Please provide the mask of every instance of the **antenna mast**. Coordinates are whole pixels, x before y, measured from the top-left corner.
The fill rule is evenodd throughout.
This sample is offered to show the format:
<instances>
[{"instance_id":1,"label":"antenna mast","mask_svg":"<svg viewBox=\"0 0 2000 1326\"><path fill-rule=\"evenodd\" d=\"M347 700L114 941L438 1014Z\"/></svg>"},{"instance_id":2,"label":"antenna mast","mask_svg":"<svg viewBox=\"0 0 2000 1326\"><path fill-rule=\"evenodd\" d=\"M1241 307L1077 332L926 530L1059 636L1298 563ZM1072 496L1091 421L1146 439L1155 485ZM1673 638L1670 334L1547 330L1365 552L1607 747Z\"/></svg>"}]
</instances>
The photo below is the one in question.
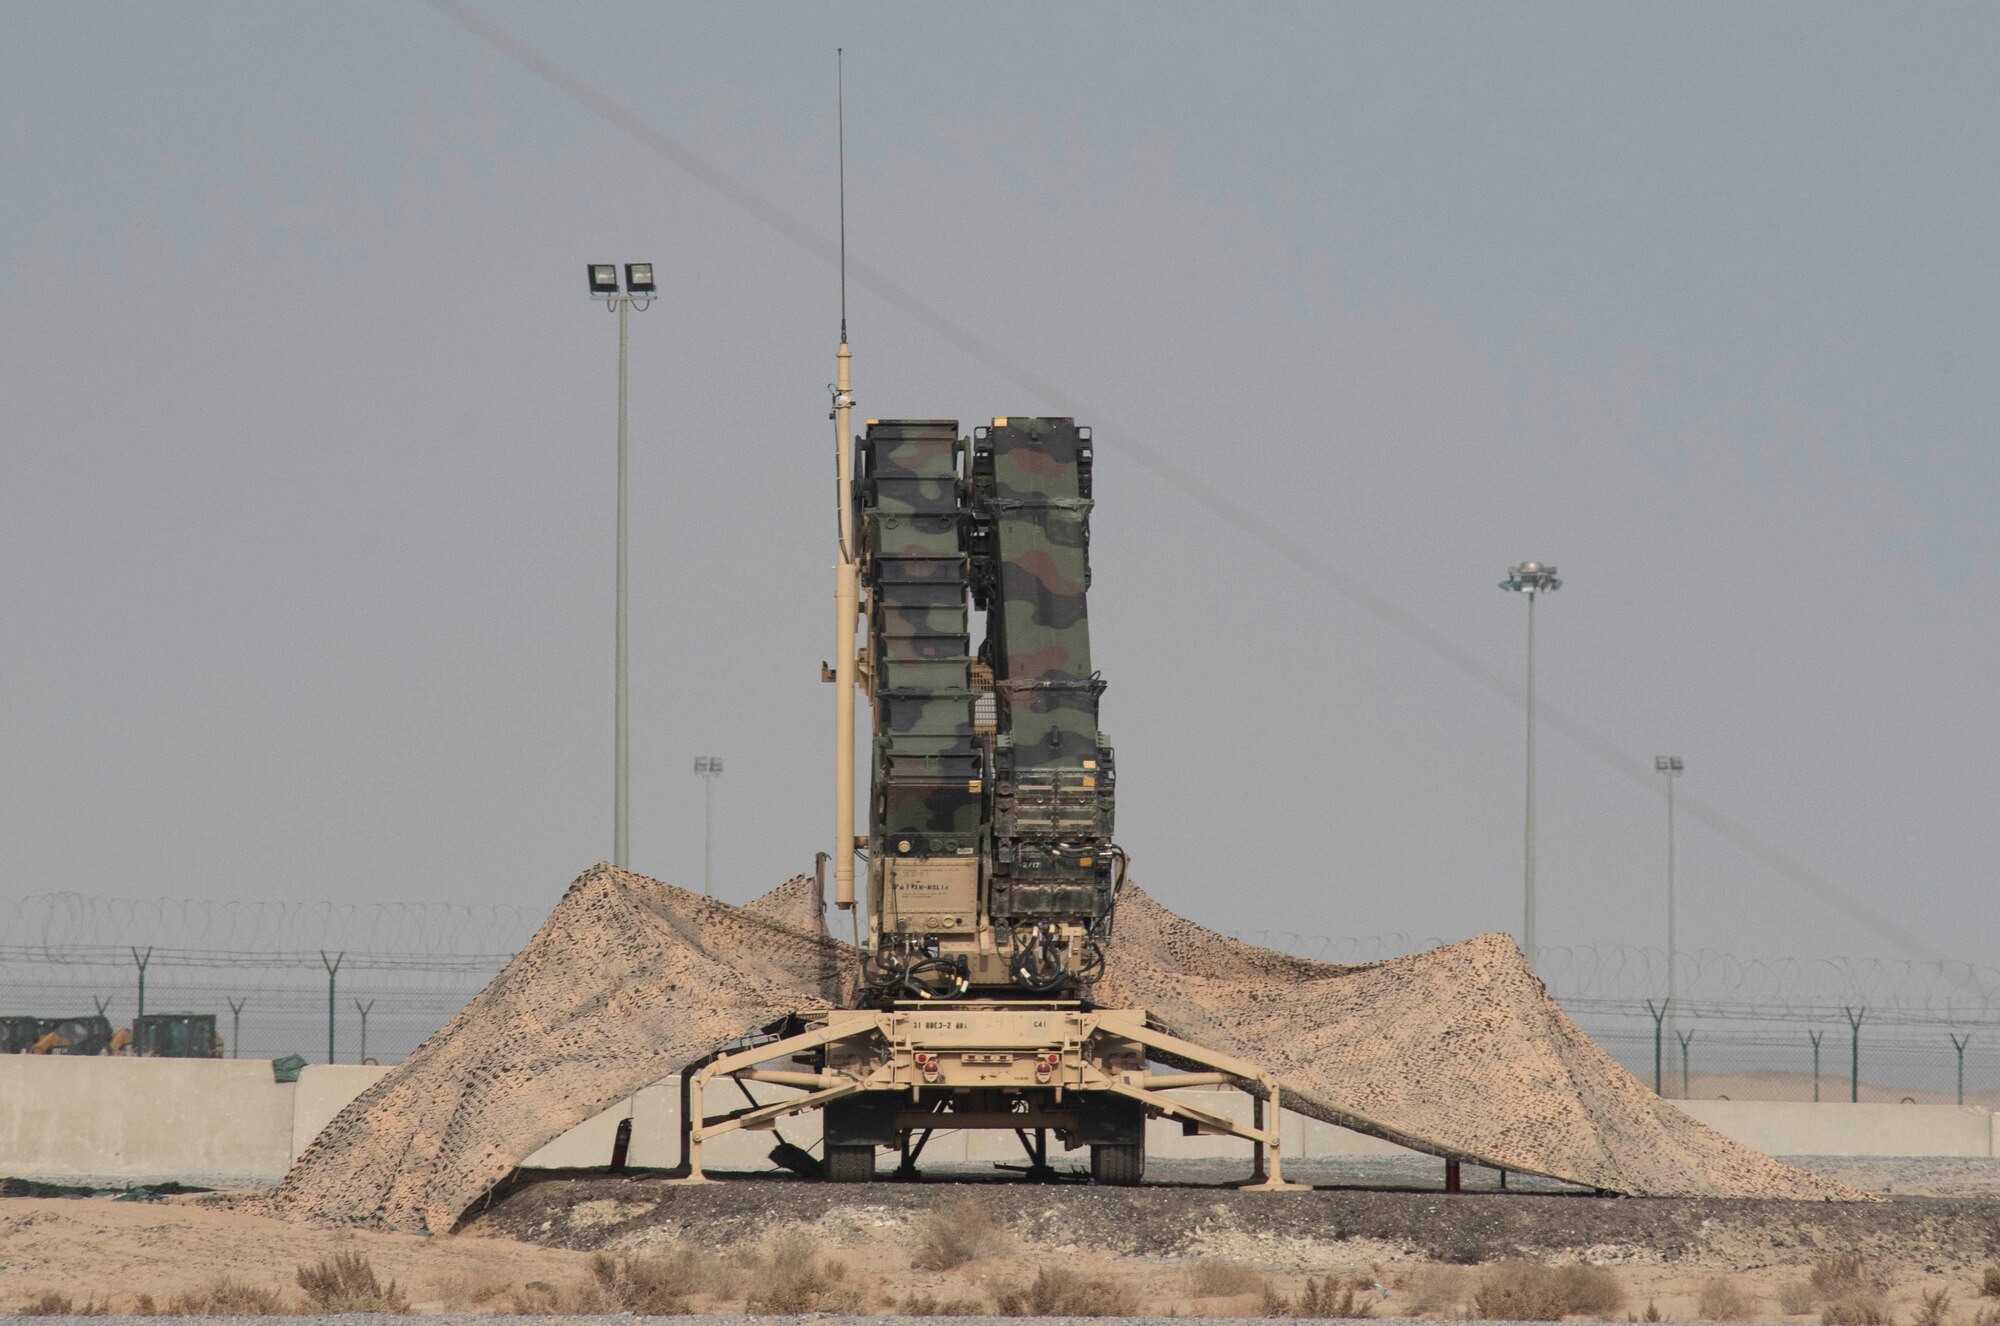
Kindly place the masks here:
<instances>
[{"instance_id":1,"label":"antenna mast","mask_svg":"<svg viewBox=\"0 0 2000 1326\"><path fill-rule=\"evenodd\" d=\"M837 47L837 135L839 198L839 269L840 291L840 340L843 345L847 342L847 294L844 155L844 50Z\"/></svg>"},{"instance_id":2,"label":"antenna mast","mask_svg":"<svg viewBox=\"0 0 2000 1326\"><path fill-rule=\"evenodd\" d=\"M854 907L855 807L855 695L857 684L855 629L859 610L858 575L852 526L854 510L850 414L853 403L846 312L844 141L844 50L837 48L837 108L840 262L840 330L831 415L836 424L836 452L838 535L835 594L836 622L834 681L836 692L835 838L833 845L836 907L847 911Z\"/></svg>"}]
</instances>

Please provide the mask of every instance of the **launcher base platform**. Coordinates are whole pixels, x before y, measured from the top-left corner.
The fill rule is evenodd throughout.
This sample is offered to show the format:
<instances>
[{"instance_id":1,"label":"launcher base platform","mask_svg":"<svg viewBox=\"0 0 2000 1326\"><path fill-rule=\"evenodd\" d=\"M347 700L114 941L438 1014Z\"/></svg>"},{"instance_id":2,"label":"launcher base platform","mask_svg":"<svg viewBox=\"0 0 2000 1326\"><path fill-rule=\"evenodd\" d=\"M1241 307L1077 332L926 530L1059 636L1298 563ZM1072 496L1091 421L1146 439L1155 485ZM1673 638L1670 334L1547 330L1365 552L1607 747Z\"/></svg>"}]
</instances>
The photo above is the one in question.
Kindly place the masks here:
<instances>
[{"instance_id":1,"label":"launcher base platform","mask_svg":"<svg viewBox=\"0 0 2000 1326\"><path fill-rule=\"evenodd\" d=\"M743 1047L717 1052L684 1078L681 1183L704 1183L703 1143L734 1130L774 1129L780 1119L816 1110L823 1114L822 1176L833 1181L873 1180L879 1150L896 1150L908 1174L933 1136L953 1129L1014 1131L1027 1149L1029 1174L1047 1173L1050 1135L1066 1150L1090 1148L1092 1178L1113 1185L1137 1184L1143 1175L1145 1122L1153 1118L1177 1120L1188 1134L1236 1135L1253 1144L1253 1172L1245 1187L1296 1191L1282 1176L1279 1084L1260 1066L1171 1035L1140 1010L1096 1008L1082 1001L1005 999L926 1002L796 1015ZM710 1114L707 1090L722 1080L768 1084L799 1090L797 1097ZM1187 1098L1186 1088L1234 1086L1253 1099L1252 1121L1248 1125Z\"/></svg>"}]
</instances>

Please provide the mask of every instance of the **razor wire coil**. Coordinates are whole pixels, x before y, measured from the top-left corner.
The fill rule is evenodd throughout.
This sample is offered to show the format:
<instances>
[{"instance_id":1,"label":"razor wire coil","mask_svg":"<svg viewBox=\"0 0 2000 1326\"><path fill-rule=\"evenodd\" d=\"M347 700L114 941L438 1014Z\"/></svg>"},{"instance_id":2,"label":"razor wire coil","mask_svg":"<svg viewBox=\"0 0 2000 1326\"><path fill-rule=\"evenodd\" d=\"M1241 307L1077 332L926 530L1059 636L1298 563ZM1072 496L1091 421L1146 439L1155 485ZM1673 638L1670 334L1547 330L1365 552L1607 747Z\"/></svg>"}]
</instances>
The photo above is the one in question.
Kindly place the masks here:
<instances>
[{"instance_id":1,"label":"razor wire coil","mask_svg":"<svg viewBox=\"0 0 2000 1326\"><path fill-rule=\"evenodd\" d=\"M232 1054L325 1053L329 958L338 958L336 1021L341 1058L359 1051L359 1017L349 1000L373 1001L368 1021L369 1057L401 1058L469 1002L532 936L543 918L540 909L496 904L287 902L104 898L62 891L0 901L0 1015L71 1016L100 1008L118 1018L136 1010L136 968L146 963L148 1011L213 1010L225 1035L242 1035ZM1650 1081L1655 1036L1662 1038L1662 1063L1682 1055L1709 1068L1808 1074L1814 1036L1821 1038L1819 1089L1849 1088L1836 1069L1852 1055L1849 1011L1866 1009L1860 1037L1863 1059L1879 1072L1892 1069L1939 1091L1940 1075L1964 1070L1968 1092L2000 1092L2000 969L1965 963L1843 956L1751 958L1703 949L1678 954L1674 1026L1692 1036L1687 1046L1674 1045L1653 1017L1667 987L1665 954L1655 947L1573 944L1540 949L1536 969L1566 1011L1630 1069ZM1407 932L1341 937L1292 931L1255 931L1231 937L1319 961L1356 965L1407 956L1445 942Z\"/></svg>"}]
</instances>

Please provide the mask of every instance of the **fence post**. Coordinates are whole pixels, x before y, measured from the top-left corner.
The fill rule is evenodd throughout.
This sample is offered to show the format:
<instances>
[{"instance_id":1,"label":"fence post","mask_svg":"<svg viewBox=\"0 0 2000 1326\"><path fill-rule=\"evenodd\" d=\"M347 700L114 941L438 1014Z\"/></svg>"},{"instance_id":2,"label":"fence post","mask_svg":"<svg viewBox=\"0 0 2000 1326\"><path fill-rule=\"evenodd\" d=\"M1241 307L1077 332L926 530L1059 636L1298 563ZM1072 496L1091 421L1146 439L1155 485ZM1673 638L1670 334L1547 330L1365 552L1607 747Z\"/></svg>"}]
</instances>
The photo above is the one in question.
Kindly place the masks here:
<instances>
[{"instance_id":1,"label":"fence post","mask_svg":"<svg viewBox=\"0 0 2000 1326\"><path fill-rule=\"evenodd\" d=\"M240 1028L240 1016L243 1009L247 1004L247 997L240 1001L225 997L232 1013L232 1027L229 1058L239 1057Z\"/></svg>"},{"instance_id":2,"label":"fence post","mask_svg":"<svg viewBox=\"0 0 2000 1326\"><path fill-rule=\"evenodd\" d=\"M320 955L329 977L328 998L328 1056L327 1061L330 1065L335 1062L336 991L336 977L339 966L344 957L344 951L330 960L322 949Z\"/></svg>"},{"instance_id":3,"label":"fence post","mask_svg":"<svg viewBox=\"0 0 2000 1326\"><path fill-rule=\"evenodd\" d=\"M1656 1096L1663 1096L1662 1085L1662 1028L1669 1001L1665 1001L1656 1009L1651 999L1646 999L1646 1006L1655 1021L1654 1050L1655 1088Z\"/></svg>"},{"instance_id":4,"label":"fence post","mask_svg":"<svg viewBox=\"0 0 2000 1326\"><path fill-rule=\"evenodd\" d=\"M1852 1034L1851 1052L1850 1102L1858 1102L1858 1058L1859 1028L1865 1015L1865 1006L1858 1010L1842 1008L1850 1024Z\"/></svg>"},{"instance_id":5,"label":"fence post","mask_svg":"<svg viewBox=\"0 0 2000 1326\"><path fill-rule=\"evenodd\" d=\"M1689 1080L1689 1046L1696 1033L1692 1028L1684 1032L1677 1030L1676 1035L1681 1048L1682 1099L1690 1099Z\"/></svg>"},{"instance_id":6,"label":"fence post","mask_svg":"<svg viewBox=\"0 0 2000 1326\"><path fill-rule=\"evenodd\" d=\"M1813 1070L1813 1103L1819 1103L1821 1098L1820 1093L1821 1062L1820 1051L1823 1031L1811 1030L1808 1034L1812 1048Z\"/></svg>"},{"instance_id":7,"label":"fence post","mask_svg":"<svg viewBox=\"0 0 2000 1326\"><path fill-rule=\"evenodd\" d=\"M100 998L93 993L92 998L99 1016L105 1015L109 1005L112 1001L111 997Z\"/></svg>"},{"instance_id":8,"label":"fence post","mask_svg":"<svg viewBox=\"0 0 2000 1326\"><path fill-rule=\"evenodd\" d=\"M1961 1039L1957 1034L1948 1032L1956 1053L1956 1101L1959 1106L1964 1106L1964 1052L1970 1040L1970 1032Z\"/></svg>"},{"instance_id":9,"label":"fence post","mask_svg":"<svg viewBox=\"0 0 2000 1326\"><path fill-rule=\"evenodd\" d=\"M360 1016L360 1047L358 1063L367 1063L367 1026L369 1012L375 1000L370 998L366 1004L355 998L354 1003Z\"/></svg>"},{"instance_id":10,"label":"fence post","mask_svg":"<svg viewBox=\"0 0 2000 1326\"><path fill-rule=\"evenodd\" d=\"M142 1018L145 1014L145 996L146 974L153 950L151 946L147 946L143 958L135 945L130 950L138 971L137 996L137 1010L136 1017Z\"/></svg>"}]
</instances>

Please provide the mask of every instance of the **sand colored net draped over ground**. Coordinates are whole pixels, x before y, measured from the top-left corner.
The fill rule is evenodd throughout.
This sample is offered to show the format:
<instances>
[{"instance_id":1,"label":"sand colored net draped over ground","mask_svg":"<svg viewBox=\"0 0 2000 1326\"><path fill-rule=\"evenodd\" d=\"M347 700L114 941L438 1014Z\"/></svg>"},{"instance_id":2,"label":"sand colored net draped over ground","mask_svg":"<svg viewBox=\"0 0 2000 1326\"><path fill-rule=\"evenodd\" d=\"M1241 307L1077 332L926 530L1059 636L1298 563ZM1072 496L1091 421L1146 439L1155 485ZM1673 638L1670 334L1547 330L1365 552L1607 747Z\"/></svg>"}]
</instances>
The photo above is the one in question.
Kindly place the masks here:
<instances>
[{"instance_id":1,"label":"sand colored net draped over ground","mask_svg":"<svg viewBox=\"0 0 2000 1326\"><path fill-rule=\"evenodd\" d=\"M274 1214L335 1222L448 1231L471 1205L547 1141L727 1042L795 1012L851 1004L856 952L822 934L812 879L797 878L748 906L736 907L601 864L577 879L524 948L466 1008L336 1116L301 1156L268 1203Z\"/></svg>"},{"instance_id":2,"label":"sand colored net draped over ground","mask_svg":"<svg viewBox=\"0 0 2000 1326\"><path fill-rule=\"evenodd\" d=\"M1426 1152L1632 1195L1861 1199L1857 1191L1771 1159L1708 1128L1661 1101L1584 1034L1547 993L1509 936L1490 934L1401 959L1356 966L1321 963L1244 944L1189 922L1129 884L1121 893L1105 976L1092 997L1108 1006L1143 1008L1175 1035L1256 1062L1279 1080L1285 1108Z\"/></svg>"},{"instance_id":3,"label":"sand colored net draped over ground","mask_svg":"<svg viewBox=\"0 0 2000 1326\"><path fill-rule=\"evenodd\" d=\"M1172 1032L1262 1064L1281 1081L1287 1108L1426 1151L1631 1194L1854 1199L1861 1195L1735 1144L1664 1105L1586 1038L1553 1003L1506 936L1485 936L1405 959L1356 967L1317 963L1238 943L1183 920L1128 884L1119 904L1107 975L1093 996L1101 1004L1148 1009ZM741 908L601 864L577 879L527 945L466 1008L323 1129L267 1203L271 1212L292 1218L443 1231L541 1145L641 1088L669 1077L718 1046L793 1013L854 1004L857 950L824 935L824 908L813 880L798 878Z\"/></svg>"}]
</instances>

